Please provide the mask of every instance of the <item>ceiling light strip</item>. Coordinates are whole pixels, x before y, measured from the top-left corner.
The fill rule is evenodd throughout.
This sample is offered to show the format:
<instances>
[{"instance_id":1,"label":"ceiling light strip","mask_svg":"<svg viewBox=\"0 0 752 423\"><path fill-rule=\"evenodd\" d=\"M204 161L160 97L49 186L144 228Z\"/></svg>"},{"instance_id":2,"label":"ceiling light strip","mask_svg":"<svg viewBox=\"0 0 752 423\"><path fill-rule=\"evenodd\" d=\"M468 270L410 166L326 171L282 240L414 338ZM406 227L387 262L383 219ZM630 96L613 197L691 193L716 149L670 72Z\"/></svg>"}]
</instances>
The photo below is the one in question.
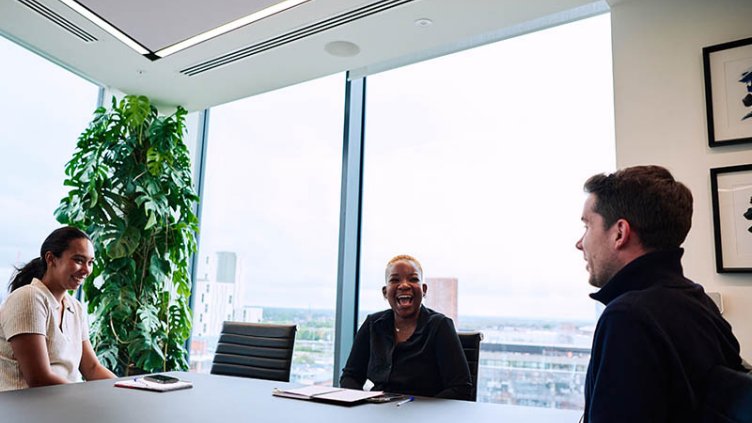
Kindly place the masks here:
<instances>
[{"instance_id":1,"label":"ceiling light strip","mask_svg":"<svg viewBox=\"0 0 752 423\"><path fill-rule=\"evenodd\" d=\"M98 26L140 54L145 55L150 54L151 52L129 37L88 9L73 0L60 0L60 1Z\"/></svg>"},{"instance_id":2,"label":"ceiling light strip","mask_svg":"<svg viewBox=\"0 0 752 423\"><path fill-rule=\"evenodd\" d=\"M70 33L85 42L91 42L98 41L96 37L79 27L75 24L58 14L44 5L34 0L17 0L30 9L41 15Z\"/></svg>"},{"instance_id":3,"label":"ceiling light strip","mask_svg":"<svg viewBox=\"0 0 752 423\"><path fill-rule=\"evenodd\" d=\"M268 40L252 45L181 70L184 75L193 76L262 52L333 28L414 1L415 0L383 0L315 23Z\"/></svg>"},{"instance_id":4,"label":"ceiling light strip","mask_svg":"<svg viewBox=\"0 0 752 423\"><path fill-rule=\"evenodd\" d=\"M294 7L309 0L285 0L254 13L221 26L197 35L186 40L155 52L156 56L163 57L223 34L254 22L272 15Z\"/></svg>"}]
</instances>

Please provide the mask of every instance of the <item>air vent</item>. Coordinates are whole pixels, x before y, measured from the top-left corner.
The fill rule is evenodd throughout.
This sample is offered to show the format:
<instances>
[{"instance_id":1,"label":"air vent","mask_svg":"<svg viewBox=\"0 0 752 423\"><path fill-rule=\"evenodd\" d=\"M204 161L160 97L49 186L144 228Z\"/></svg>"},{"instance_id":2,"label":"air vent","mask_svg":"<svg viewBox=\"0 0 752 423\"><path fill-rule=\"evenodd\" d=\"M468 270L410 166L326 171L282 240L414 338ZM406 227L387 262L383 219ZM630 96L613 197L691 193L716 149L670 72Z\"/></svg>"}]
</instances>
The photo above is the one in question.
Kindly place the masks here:
<instances>
[{"instance_id":1,"label":"air vent","mask_svg":"<svg viewBox=\"0 0 752 423\"><path fill-rule=\"evenodd\" d=\"M288 32L267 40L251 45L200 63L179 71L184 75L193 76L227 65L254 55L325 31L393 8L404 4L413 2L415 0L383 0L328 18L298 29Z\"/></svg>"},{"instance_id":2,"label":"air vent","mask_svg":"<svg viewBox=\"0 0 752 423\"><path fill-rule=\"evenodd\" d=\"M22 4L46 18L66 31L85 42L93 42L97 41L97 38L64 17L35 0L17 0Z\"/></svg>"}]
</instances>

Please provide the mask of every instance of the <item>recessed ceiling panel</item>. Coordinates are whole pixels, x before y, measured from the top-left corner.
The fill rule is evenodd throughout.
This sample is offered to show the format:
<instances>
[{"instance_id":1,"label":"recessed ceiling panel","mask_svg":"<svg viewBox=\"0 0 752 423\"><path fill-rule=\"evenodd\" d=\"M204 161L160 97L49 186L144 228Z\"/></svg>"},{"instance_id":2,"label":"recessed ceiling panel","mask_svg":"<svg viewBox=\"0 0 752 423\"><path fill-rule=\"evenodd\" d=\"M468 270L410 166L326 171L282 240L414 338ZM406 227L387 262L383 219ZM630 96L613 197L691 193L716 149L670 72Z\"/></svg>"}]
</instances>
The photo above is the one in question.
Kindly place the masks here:
<instances>
[{"instance_id":1,"label":"recessed ceiling panel","mask_svg":"<svg viewBox=\"0 0 752 423\"><path fill-rule=\"evenodd\" d=\"M247 16L281 2L282 0L168 0L76 0L82 5L137 42L153 52L175 44L199 34L236 20L240 17Z\"/></svg>"}]
</instances>

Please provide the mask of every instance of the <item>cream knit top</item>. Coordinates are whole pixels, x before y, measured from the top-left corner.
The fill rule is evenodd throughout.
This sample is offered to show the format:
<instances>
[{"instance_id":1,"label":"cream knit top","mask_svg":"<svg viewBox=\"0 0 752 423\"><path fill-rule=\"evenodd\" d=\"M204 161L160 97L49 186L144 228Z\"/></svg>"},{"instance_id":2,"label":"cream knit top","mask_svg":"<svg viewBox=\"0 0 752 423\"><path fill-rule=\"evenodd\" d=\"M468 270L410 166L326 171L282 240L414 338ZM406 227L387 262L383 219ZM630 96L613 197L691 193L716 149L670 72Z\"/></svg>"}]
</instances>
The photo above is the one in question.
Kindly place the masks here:
<instances>
[{"instance_id":1,"label":"cream knit top","mask_svg":"<svg viewBox=\"0 0 752 423\"><path fill-rule=\"evenodd\" d=\"M45 336L49 359L52 372L72 382L82 381L79 369L82 353L83 341L88 340L88 328L87 319L81 303L66 293L63 299L64 312L62 326L59 321L61 306L46 286L39 279L33 279L32 283L17 289L11 293L0 307L0 391L23 389L28 387L21 373L9 341L15 335L32 333Z\"/></svg>"}]
</instances>

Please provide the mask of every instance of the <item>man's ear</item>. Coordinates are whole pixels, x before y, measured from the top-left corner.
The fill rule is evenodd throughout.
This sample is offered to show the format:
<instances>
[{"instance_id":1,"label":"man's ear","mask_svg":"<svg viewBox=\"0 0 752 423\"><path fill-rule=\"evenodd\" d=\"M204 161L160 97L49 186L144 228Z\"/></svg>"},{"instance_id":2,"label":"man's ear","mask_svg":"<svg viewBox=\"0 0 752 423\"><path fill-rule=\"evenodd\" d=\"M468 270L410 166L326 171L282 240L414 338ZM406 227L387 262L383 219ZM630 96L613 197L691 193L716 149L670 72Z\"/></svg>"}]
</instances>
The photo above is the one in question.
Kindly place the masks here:
<instances>
[{"instance_id":1,"label":"man's ear","mask_svg":"<svg viewBox=\"0 0 752 423\"><path fill-rule=\"evenodd\" d=\"M425 284L422 284L422 290L423 296L425 296L428 290L428 288L427 284L423 283Z\"/></svg>"},{"instance_id":2,"label":"man's ear","mask_svg":"<svg viewBox=\"0 0 752 423\"><path fill-rule=\"evenodd\" d=\"M626 247L630 242L633 235L631 230L631 226L627 220L623 219L618 219L614 224L614 247L617 249L622 249Z\"/></svg>"},{"instance_id":3,"label":"man's ear","mask_svg":"<svg viewBox=\"0 0 752 423\"><path fill-rule=\"evenodd\" d=\"M387 294L387 290L386 286L383 286L382 289L382 294L385 299L387 298L386 292Z\"/></svg>"}]
</instances>

